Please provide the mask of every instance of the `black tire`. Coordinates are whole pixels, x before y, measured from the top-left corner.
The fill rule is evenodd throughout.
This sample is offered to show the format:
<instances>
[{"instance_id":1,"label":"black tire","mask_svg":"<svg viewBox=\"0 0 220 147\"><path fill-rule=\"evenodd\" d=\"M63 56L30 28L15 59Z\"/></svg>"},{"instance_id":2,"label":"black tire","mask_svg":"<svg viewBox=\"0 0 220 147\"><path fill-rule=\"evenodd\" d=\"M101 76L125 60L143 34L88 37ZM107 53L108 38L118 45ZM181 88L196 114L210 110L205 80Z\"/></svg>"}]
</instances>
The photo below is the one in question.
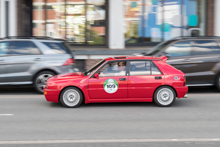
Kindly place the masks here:
<instances>
[{"instance_id":1,"label":"black tire","mask_svg":"<svg viewBox=\"0 0 220 147\"><path fill-rule=\"evenodd\" d=\"M155 91L154 96L154 101L158 106L163 107L168 107L170 106L175 102L176 98L176 94L175 92L171 87L167 86L163 86L159 88Z\"/></svg>"},{"instance_id":2,"label":"black tire","mask_svg":"<svg viewBox=\"0 0 220 147\"><path fill-rule=\"evenodd\" d=\"M68 87L66 88L61 92L60 97L60 101L62 104L64 106L68 108L74 108L78 107L82 104L84 97L83 99L83 95L82 93L78 88L72 87Z\"/></svg>"},{"instance_id":3,"label":"black tire","mask_svg":"<svg viewBox=\"0 0 220 147\"><path fill-rule=\"evenodd\" d=\"M39 73L34 77L33 84L33 85L35 89L38 93L43 94L43 86L46 86L46 81L47 83L48 78L55 75L55 73L50 71L43 71ZM43 75L44 79L45 80L41 79L43 80L40 80ZM40 83L41 81L42 83L43 84ZM41 87L39 86L42 85Z\"/></svg>"},{"instance_id":4,"label":"black tire","mask_svg":"<svg viewBox=\"0 0 220 147\"><path fill-rule=\"evenodd\" d=\"M215 83L218 90L220 91L220 73L216 78L216 79Z\"/></svg>"}]
</instances>

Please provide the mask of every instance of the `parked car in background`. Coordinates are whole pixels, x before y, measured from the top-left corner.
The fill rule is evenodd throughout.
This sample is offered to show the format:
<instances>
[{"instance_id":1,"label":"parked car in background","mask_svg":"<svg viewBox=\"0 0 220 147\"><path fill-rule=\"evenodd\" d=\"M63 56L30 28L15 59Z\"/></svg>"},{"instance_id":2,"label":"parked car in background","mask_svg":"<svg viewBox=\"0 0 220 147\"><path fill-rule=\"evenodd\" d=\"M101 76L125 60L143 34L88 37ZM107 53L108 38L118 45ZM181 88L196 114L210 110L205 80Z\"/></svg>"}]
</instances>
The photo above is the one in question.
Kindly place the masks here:
<instances>
[{"instance_id":1,"label":"parked car in background","mask_svg":"<svg viewBox=\"0 0 220 147\"><path fill-rule=\"evenodd\" d=\"M49 38L35 37L9 37L0 39L0 85L28 85L32 84L38 93L42 93L47 81L47 79L54 75L58 74L67 73L73 72L73 67L74 61L73 56L71 52L66 45L64 40L58 40Z\"/></svg>"},{"instance_id":2,"label":"parked car in background","mask_svg":"<svg viewBox=\"0 0 220 147\"><path fill-rule=\"evenodd\" d=\"M164 55L168 58L167 63L171 65L185 73L187 78L187 83L185 83L189 86L210 86L215 85L220 91L220 37L177 37L170 40L166 41L159 44L151 50L141 55L160 57L158 56Z\"/></svg>"}]
</instances>

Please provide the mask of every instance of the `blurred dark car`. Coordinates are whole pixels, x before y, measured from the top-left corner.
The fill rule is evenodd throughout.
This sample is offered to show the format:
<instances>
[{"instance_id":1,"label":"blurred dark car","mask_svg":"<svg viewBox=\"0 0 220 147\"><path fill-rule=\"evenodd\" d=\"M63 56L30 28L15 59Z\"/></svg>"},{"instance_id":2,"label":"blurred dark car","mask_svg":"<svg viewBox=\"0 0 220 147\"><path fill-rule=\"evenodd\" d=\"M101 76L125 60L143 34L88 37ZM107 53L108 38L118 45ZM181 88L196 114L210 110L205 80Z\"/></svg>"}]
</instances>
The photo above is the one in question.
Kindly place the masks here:
<instances>
[{"instance_id":1,"label":"blurred dark car","mask_svg":"<svg viewBox=\"0 0 220 147\"><path fill-rule=\"evenodd\" d=\"M186 82L187 86L211 86L215 85L220 91L220 37L177 37L167 41L161 43L156 46L151 50L143 54L147 56L159 56L164 55L168 57L167 63L171 65L185 73L187 78Z\"/></svg>"},{"instance_id":2,"label":"blurred dark car","mask_svg":"<svg viewBox=\"0 0 220 147\"><path fill-rule=\"evenodd\" d=\"M56 39L41 37L8 37L6 38L0 39L0 85L30 85L32 84L35 88L38 93L43 93L43 89L46 85L47 79L54 75L58 74L69 73L74 71L73 66L74 61L72 53L68 48L64 40L60 40Z\"/></svg>"}]
</instances>

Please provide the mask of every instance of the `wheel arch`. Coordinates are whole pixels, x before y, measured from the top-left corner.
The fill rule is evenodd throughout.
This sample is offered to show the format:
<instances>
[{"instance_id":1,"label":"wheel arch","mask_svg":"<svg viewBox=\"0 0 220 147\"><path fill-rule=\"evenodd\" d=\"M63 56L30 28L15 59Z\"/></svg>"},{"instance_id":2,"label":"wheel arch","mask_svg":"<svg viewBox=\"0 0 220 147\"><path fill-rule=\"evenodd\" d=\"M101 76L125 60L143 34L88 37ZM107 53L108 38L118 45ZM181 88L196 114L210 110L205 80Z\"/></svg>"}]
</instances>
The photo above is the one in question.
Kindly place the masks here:
<instances>
[{"instance_id":1,"label":"wheel arch","mask_svg":"<svg viewBox=\"0 0 220 147\"><path fill-rule=\"evenodd\" d=\"M49 71L55 73L55 75L59 74L54 70L50 69L42 69L40 70L34 74L34 75L31 80L32 80L34 84L34 80L39 73L45 71Z\"/></svg>"},{"instance_id":2,"label":"wheel arch","mask_svg":"<svg viewBox=\"0 0 220 147\"><path fill-rule=\"evenodd\" d=\"M70 85L65 87L60 91L58 99L59 102L60 100L60 96L64 89L65 90L67 88L71 87L76 88L81 91L81 92L83 96L83 102L81 103L85 103L85 95L83 91L78 87L73 85Z\"/></svg>"},{"instance_id":3,"label":"wheel arch","mask_svg":"<svg viewBox=\"0 0 220 147\"><path fill-rule=\"evenodd\" d=\"M158 89L162 87L169 87L173 89L175 93L176 97L178 97L177 92L175 88L169 85L162 85L158 87L154 90L153 97L154 97L155 93L157 90ZM154 102L154 98L153 99Z\"/></svg>"},{"instance_id":4,"label":"wheel arch","mask_svg":"<svg viewBox=\"0 0 220 147\"><path fill-rule=\"evenodd\" d=\"M217 81L220 75L220 71L218 71L214 78L214 82L213 82L215 87L216 86L217 86L216 80Z\"/></svg>"}]
</instances>

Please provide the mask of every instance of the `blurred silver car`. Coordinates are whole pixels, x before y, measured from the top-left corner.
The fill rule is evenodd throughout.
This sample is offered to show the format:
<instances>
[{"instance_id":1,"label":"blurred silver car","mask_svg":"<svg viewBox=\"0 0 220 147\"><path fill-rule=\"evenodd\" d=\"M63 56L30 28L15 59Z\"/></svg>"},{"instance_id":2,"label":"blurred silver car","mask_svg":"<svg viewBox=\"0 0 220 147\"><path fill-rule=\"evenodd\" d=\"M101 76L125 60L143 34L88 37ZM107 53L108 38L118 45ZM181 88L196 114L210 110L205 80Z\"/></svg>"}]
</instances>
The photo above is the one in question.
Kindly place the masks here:
<instances>
[{"instance_id":1,"label":"blurred silver car","mask_svg":"<svg viewBox=\"0 0 220 147\"><path fill-rule=\"evenodd\" d=\"M33 84L37 92L42 93L47 81L47 79L54 75L73 72L73 67L74 61L73 56L71 52L63 40L47 39L38 38L34 37L30 38L9 37L7 38L0 39L0 85L24 85Z\"/></svg>"}]
</instances>

